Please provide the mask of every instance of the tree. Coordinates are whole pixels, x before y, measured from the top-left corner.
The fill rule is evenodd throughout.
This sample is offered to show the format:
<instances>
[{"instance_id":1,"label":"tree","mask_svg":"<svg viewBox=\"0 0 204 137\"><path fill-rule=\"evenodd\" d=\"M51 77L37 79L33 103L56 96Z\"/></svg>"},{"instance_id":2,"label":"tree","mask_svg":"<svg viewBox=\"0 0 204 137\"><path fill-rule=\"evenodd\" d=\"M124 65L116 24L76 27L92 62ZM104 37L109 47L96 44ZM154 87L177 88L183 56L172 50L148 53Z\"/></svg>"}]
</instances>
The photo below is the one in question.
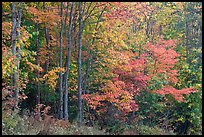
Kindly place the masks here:
<instances>
[{"instance_id":1,"label":"tree","mask_svg":"<svg viewBox=\"0 0 204 137\"><path fill-rule=\"evenodd\" d=\"M83 21L82 19L83 15L82 6L82 2L80 2L78 6L79 12L79 31L78 46L78 60L77 58L78 64L78 113L80 126L82 123L82 97L81 99L82 91L82 87L81 89L82 81L81 66L81 57L82 45L82 41L83 25Z\"/></svg>"},{"instance_id":2,"label":"tree","mask_svg":"<svg viewBox=\"0 0 204 137\"><path fill-rule=\"evenodd\" d=\"M40 66L39 61L39 33L38 35L39 31L39 25L37 21L35 25L36 25L36 31L37 35L36 40L36 55L37 53L36 58L36 63L39 67ZM38 69L37 72L37 104L40 104L40 80L39 82L40 73Z\"/></svg>"},{"instance_id":3,"label":"tree","mask_svg":"<svg viewBox=\"0 0 204 137\"><path fill-rule=\"evenodd\" d=\"M69 24L68 33L68 41L67 52L66 65L65 80L65 87L64 91L65 89L64 95L65 93L64 98L65 96L64 101L64 108L65 120L68 120L68 80L70 67L71 59L72 42L72 37L71 33L72 27L72 20L73 16L74 8L75 3L73 1L72 4L70 14Z\"/></svg>"},{"instance_id":4,"label":"tree","mask_svg":"<svg viewBox=\"0 0 204 137\"><path fill-rule=\"evenodd\" d=\"M17 36L16 33L17 29L17 25L18 25L21 25L19 24L21 22L17 22L19 23L17 24L16 20L16 2L12 2L11 4L12 16L12 29L11 36L12 52L13 55L16 59L16 40ZM19 64L15 65L12 77L12 86L14 86L14 91L16 102L15 108L17 108L18 102L18 91L19 93L18 84L18 80L17 82L18 78L17 78L18 73L16 69L18 69L18 65ZM19 32L18 34L20 34Z\"/></svg>"},{"instance_id":5,"label":"tree","mask_svg":"<svg viewBox=\"0 0 204 137\"><path fill-rule=\"evenodd\" d=\"M62 70L62 47L63 41L62 43L63 39L63 31L64 27L63 18L62 19L63 15L63 2L61 2L61 24L60 39L60 67ZM59 80L60 78L60 85L59 89L60 93L60 119L64 118L63 117L63 96L62 81L63 81L62 78L62 71L60 71Z\"/></svg>"}]
</instances>

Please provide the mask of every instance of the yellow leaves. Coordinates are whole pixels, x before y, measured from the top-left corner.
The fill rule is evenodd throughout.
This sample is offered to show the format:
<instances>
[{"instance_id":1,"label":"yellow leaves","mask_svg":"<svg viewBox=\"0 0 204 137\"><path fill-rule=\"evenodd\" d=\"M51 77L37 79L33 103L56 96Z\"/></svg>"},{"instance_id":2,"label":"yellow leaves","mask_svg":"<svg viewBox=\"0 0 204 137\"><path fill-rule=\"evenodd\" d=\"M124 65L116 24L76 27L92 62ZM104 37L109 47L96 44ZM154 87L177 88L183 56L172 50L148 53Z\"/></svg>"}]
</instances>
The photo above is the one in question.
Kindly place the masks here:
<instances>
[{"instance_id":1,"label":"yellow leaves","mask_svg":"<svg viewBox=\"0 0 204 137\"><path fill-rule=\"evenodd\" d=\"M199 53L202 53L202 48L200 48L196 51Z\"/></svg>"},{"instance_id":2,"label":"yellow leaves","mask_svg":"<svg viewBox=\"0 0 204 137\"><path fill-rule=\"evenodd\" d=\"M195 87L195 89L201 89L202 87L202 85L200 84L196 84Z\"/></svg>"},{"instance_id":3,"label":"yellow leaves","mask_svg":"<svg viewBox=\"0 0 204 137\"><path fill-rule=\"evenodd\" d=\"M26 51L22 50L21 51L21 57L23 57L27 56L28 53Z\"/></svg>"},{"instance_id":4,"label":"yellow leaves","mask_svg":"<svg viewBox=\"0 0 204 137\"><path fill-rule=\"evenodd\" d=\"M26 61L26 63L30 68L31 71L35 71L33 70L37 67L35 67L36 65L31 63L31 62Z\"/></svg>"},{"instance_id":5,"label":"yellow leaves","mask_svg":"<svg viewBox=\"0 0 204 137\"><path fill-rule=\"evenodd\" d=\"M5 42L10 41L11 35L10 37L12 23L10 22L2 22L2 42L7 43ZM7 44L7 46L8 46L8 45Z\"/></svg>"},{"instance_id":6,"label":"yellow leaves","mask_svg":"<svg viewBox=\"0 0 204 137\"><path fill-rule=\"evenodd\" d=\"M51 9L52 10L41 10L34 7L29 7L28 10L29 13L35 17L31 18L34 22L43 23L44 23L47 25L45 26L51 29L57 25L58 23L56 22L60 21L60 16L56 13L57 12ZM49 7L46 3L47 9L48 7L50 8L52 7ZM52 8L54 8L53 6Z\"/></svg>"},{"instance_id":7,"label":"yellow leaves","mask_svg":"<svg viewBox=\"0 0 204 137\"><path fill-rule=\"evenodd\" d=\"M5 10L10 10L10 2L2 2L2 8Z\"/></svg>"},{"instance_id":8,"label":"yellow leaves","mask_svg":"<svg viewBox=\"0 0 204 137\"><path fill-rule=\"evenodd\" d=\"M14 66L16 65L13 65L14 58L9 54L7 53L3 53L2 64L2 79L8 80L6 79L8 78L9 80L9 76L13 73Z\"/></svg>"},{"instance_id":9,"label":"yellow leaves","mask_svg":"<svg viewBox=\"0 0 204 137\"><path fill-rule=\"evenodd\" d=\"M182 2L175 2L178 7L178 8L183 9L184 3Z\"/></svg>"},{"instance_id":10,"label":"yellow leaves","mask_svg":"<svg viewBox=\"0 0 204 137\"><path fill-rule=\"evenodd\" d=\"M64 68L57 67L59 68L56 68L50 71L42 77L44 78L40 80L44 80L42 81L46 80L46 81L51 88L54 89L56 87L57 81L57 80L59 76L57 73L59 73L61 70L64 74L65 70Z\"/></svg>"},{"instance_id":11,"label":"yellow leaves","mask_svg":"<svg viewBox=\"0 0 204 137\"><path fill-rule=\"evenodd\" d=\"M19 43L18 43L16 43L16 47L18 47L19 49L20 45Z\"/></svg>"},{"instance_id":12,"label":"yellow leaves","mask_svg":"<svg viewBox=\"0 0 204 137\"><path fill-rule=\"evenodd\" d=\"M192 59L192 63L196 64L198 62L197 58L193 60Z\"/></svg>"},{"instance_id":13,"label":"yellow leaves","mask_svg":"<svg viewBox=\"0 0 204 137\"><path fill-rule=\"evenodd\" d=\"M184 122L184 120L181 116L181 118L179 118L175 121L179 121Z\"/></svg>"}]
</instances>

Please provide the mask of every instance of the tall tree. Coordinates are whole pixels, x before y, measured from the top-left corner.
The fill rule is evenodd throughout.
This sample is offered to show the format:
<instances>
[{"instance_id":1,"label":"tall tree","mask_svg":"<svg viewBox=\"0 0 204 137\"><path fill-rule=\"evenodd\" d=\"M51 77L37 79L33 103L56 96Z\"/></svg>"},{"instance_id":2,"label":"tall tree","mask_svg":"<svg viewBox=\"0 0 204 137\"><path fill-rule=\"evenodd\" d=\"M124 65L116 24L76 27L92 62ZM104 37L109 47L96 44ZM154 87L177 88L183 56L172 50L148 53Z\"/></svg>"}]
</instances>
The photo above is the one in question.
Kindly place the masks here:
<instances>
[{"instance_id":1,"label":"tall tree","mask_svg":"<svg viewBox=\"0 0 204 137\"><path fill-rule=\"evenodd\" d=\"M13 56L16 57L16 26L17 28L16 24L17 26L16 17L16 2L12 2L11 4L12 18L12 29L11 36L12 52ZM17 81L16 76L17 74L16 69L16 65L13 70L13 73L11 81L12 81L12 86L14 86L14 91L16 100L16 104L18 101L17 90L16 86L17 88ZM17 107L16 105L15 107Z\"/></svg>"},{"instance_id":2,"label":"tall tree","mask_svg":"<svg viewBox=\"0 0 204 137\"><path fill-rule=\"evenodd\" d=\"M82 122L82 97L81 99L82 91L82 87L81 89L82 83L82 77L81 68L82 70L81 65L82 67L81 63L81 59L82 45L82 39L83 25L82 16L83 18L82 3L83 2L79 2L78 8L79 12L79 29L78 44L78 61L77 59L78 63L78 113L79 123L81 126Z\"/></svg>"},{"instance_id":3,"label":"tall tree","mask_svg":"<svg viewBox=\"0 0 204 137\"><path fill-rule=\"evenodd\" d=\"M36 30L37 34L36 39L36 55L37 53L36 58L36 63L39 67L40 66L39 61L39 25L37 21L35 25L36 25ZM39 79L40 73L38 69L37 72L37 104L40 104L40 83ZM39 6L39 3L38 4Z\"/></svg>"},{"instance_id":4,"label":"tall tree","mask_svg":"<svg viewBox=\"0 0 204 137\"><path fill-rule=\"evenodd\" d=\"M19 72L20 74L20 68L19 70L20 66L20 57L21 59L20 52L20 48L21 44L20 39L20 32L21 24L22 10L22 6L21 8L22 3L20 1L18 4L18 15L17 30L17 38L18 42L17 53L16 58L17 56L17 64L16 79L16 94L15 92L17 99L16 97L17 101L17 105L18 105L18 101L19 87L18 82L19 84L19 74L20 76Z\"/></svg>"},{"instance_id":5,"label":"tall tree","mask_svg":"<svg viewBox=\"0 0 204 137\"><path fill-rule=\"evenodd\" d=\"M46 45L46 49L49 50L49 38L50 40L49 35L49 31L46 25L46 22L45 25L45 31ZM45 68L45 74L49 73L48 72L49 60L49 58L48 60L49 56L49 53L46 54ZM46 2L43 2L44 11L46 11Z\"/></svg>"},{"instance_id":6,"label":"tall tree","mask_svg":"<svg viewBox=\"0 0 204 137\"><path fill-rule=\"evenodd\" d=\"M65 89L64 95L65 93L64 98L64 113L65 117L64 115L65 120L68 120L68 80L70 67L71 57L72 41L72 37L71 33L72 27L72 18L74 10L74 6L75 4L73 1L72 4L70 14L69 24L68 35L68 40L67 55L66 65L65 80L65 87L64 91Z\"/></svg>"},{"instance_id":7,"label":"tall tree","mask_svg":"<svg viewBox=\"0 0 204 137\"><path fill-rule=\"evenodd\" d=\"M63 31L64 27L63 18L63 2L61 2L61 16L60 14L61 20L61 24L60 39L60 68L62 69L62 51L63 37ZM60 85L59 89L60 93L60 119L64 118L63 117L63 97L62 82L62 71L61 69L60 72L59 77L60 81Z\"/></svg>"}]
</instances>

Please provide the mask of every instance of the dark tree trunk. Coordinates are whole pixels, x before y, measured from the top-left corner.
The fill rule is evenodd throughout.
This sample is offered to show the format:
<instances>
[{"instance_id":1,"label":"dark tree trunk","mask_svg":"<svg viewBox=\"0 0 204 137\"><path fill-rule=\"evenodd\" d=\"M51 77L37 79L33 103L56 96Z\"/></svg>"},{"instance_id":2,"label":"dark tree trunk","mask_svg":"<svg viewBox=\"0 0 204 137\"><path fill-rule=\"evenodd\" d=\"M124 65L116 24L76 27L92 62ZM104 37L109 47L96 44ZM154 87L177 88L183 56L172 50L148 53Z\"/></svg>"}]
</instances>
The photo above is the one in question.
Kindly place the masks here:
<instances>
[{"instance_id":1,"label":"dark tree trunk","mask_svg":"<svg viewBox=\"0 0 204 137\"><path fill-rule=\"evenodd\" d=\"M202 47L202 26L200 29L199 42L198 47Z\"/></svg>"},{"instance_id":2,"label":"dark tree trunk","mask_svg":"<svg viewBox=\"0 0 204 137\"><path fill-rule=\"evenodd\" d=\"M39 30L39 26L37 25L39 25L37 21L36 26L36 30L37 34L36 39L36 54L37 52L36 59L36 64L40 67L39 61L38 56L39 58L39 32L38 34ZM40 104L40 86L39 77L40 73L38 69L37 74L37 104Z\"/></svg>"},{"instance_id":3,"label":"dark tree trunk","mask_svg":"<svg viewBox=\"0 0 204 137\"><path fill-rule=\"evenodd\" d=\"M16 56L16 33L17 29L16 14L16 2L12 2L11 4L12 18L12 29L11 36L12 52L13 56ZM11 79L12 83L11 83L13 87L14 85L14 91L13 89L14 93L14 96L16 100L16 104L15 109L17 106L18 101L17 86L17 71L16 73L17 66L14 66L14 72Z\"/></svg>"},{"instance_id":4,"label":"dark tree trunk","mask_svg":"<svg viewBox=\"0 0 204 137\"><path fill-rule=\"evenodd\" d=\"M64 110L65 120L68 120L68 82L69 72L71 59L71 55L72 41L72 37L71 33L72 27L72 19L74 8L74 4L76 3L72 2L71 10L70 15L69 23L68 38L68 44L67 53L68 51L67 55L66 66L67 64L66 68L65 77L65 90L64 95L65 93L64 98Z\"/></svg>"},{"instance_id":5,"label":"dark tree trunk","mask_svg":"<svg viewBox=\"0 0 204 137\"><path fill-rule=\"evenodd\" d=\"M46 23L45 26L45 31L46 45L46 50L49 50L49 31L47 27L46 28ZM45 68L45 74L49 73L48 72L49 58L48 60L49 56L49 53L46 54ZM44 1L43 5L45 11L46 9L46 3Z\"/></svg>"},{"instance_id":6,"label":"dark tree trunk","mask_svg":"<svg viewBox=\"0 0 204 137\"><path fill-rule=\"evenodd\" d=\"M80 126L82 123L82 97L81 99L82 91L81 87L82 83L82 79L81 68L81 60L82 44L82 35L83 23L82 19L83 15L82 10L82 2L80 2L78 6L79 12L79 35L78 42L79 40L78 51L78 61L77 59L78 63L78 118Z\"/></svg>"},{"instance_id":7,"label":"dark tree trunk","mask_svg":"<svg viewBox=\"0 0 204 137\"><path fill-rule=\"evenodd\" d=\"M62 19L63 15L63 4L61 1L61 24L60 39L60 67L62 70L62 50L63 36L63 31L64 27L63 18ZM64 118L63 117L63 97L62 82L62 72L60 69L60 73L59 76L60 82L59 87L60 85L59 89L60 93L60 119Z\"/></svg>"},{"instance_id":8,"label":"dark tree trunk","mask_svg":"<svg viewBox=\"0 0 204 137\"><path fill-rule=\"evenodd\" d=\"M188 56L189 48L189 30L188 26L189 28L187 20L185 26L186 24L186 60L188 64L189 62Z\"/></svg>"},{"instance_id":9,"label":"dark tree trunk","mask_svg":"<svg viewBox=\"0 0 204 137\"><path fill-rule=\"evenodd\" d=\"M201 26L201 28L200 27L199 44L198 44L199 48L201 48L202 49L202 26ZM199 56L199 60L198 60L200 64L202 64L202 53L199 53L198 57ZM202 24L201 24L202 25Z\"/></svg>"},{"instance_id":10,"label":"dark tree trunk","mask_svg":"<svg viewBox=\"0 0 204 137\"><path fill-rule=\"evenodd\" d=\"M19 74L20 76L19 72L20 64L20 57L21 59L20 52L20 45L21 47L20 38L20 27L21 23L22 11L21 4L23 3L19 2L18 7L18 15L17 30L17 38L19 45L19 47L17 47L17 54L18 52L17 57L17 67L16 80L17 84L16 82L16 93L15 94L17 95L15 95L17 98L17 104L15 105L18 105L18 101L19 87L18 83L19 79Z\"/></svg>"},{"instance_id":11,"label":"dark tree trunk","mask_svg":"<svg viewBox=\"0 0 204 137\"><path fill-rule=\"evenodd\" d=\"M83 87L82 85L83 88L82 88L84 96L86 93L87 79L88 79L89 73L91 67L92 59L92 53L90 49L89 54L89 56L87 61L86 70L83 83L82 82ZM100 14L97 19L97 23L95 27L95 31L98 31L98 26L103 13L105 11L106 7L104 7L104 8ZM82 99L82 107L83 105L82 110L82 114L84 114L84 111L85 103ZM95 38L97 37L93 37L91 45L93 45L95 41ZM82 25L85 25L85 21L84 24Z\"/></svg>"}]
</instances>

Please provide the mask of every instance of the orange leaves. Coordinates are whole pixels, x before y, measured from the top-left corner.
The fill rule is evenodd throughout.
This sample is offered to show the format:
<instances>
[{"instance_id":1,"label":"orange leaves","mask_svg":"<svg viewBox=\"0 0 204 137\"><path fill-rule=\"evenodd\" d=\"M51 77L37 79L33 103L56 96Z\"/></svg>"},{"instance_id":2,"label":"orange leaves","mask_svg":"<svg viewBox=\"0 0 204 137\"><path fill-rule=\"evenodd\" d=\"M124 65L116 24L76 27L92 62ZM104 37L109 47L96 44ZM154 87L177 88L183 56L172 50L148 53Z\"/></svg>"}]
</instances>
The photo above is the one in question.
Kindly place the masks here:
<instances>
[{"instance_id":1,"label":"orange leaves","mask_svg":"<svg viewBox=\"0 0 204 137\"><path fill-rule=\"evenodd\" d=\"M137 110L138 108L137 103L136 105L133 96L134 96L133 93L132 93L127 90L125 90L127 87L126 83L115 78L114 81L115 82L110 81L106 83L106 85L101 89L106 92L99 94L88 94L83 96L84 99L86 99L91 107L91 108L95 109L98 107L102 107L103 109L98 110L100 111L98 112L102 112L106 111L104 109L103 107L104 105L103 101L107 101L114 105L115 106L125 115L130 112Z\"/></svg>"},{"instance_id":2,"label":"orange leaves","mask_svg":"<svg viewBox=\"0 0 204 137\"><path fill-rule=\"evenodd\" d=\"M55 26L57 25L57 21L60 21L60 16L55 13L56 12L46 10L42 11L37 9L38 8L33 7L29 7L28 10L29 13L35 16L34 17L34 18L31 19L35 22L41 23L45 23L49 26L46 27L50 27Z\"/></svg>"},{"instance_id":3,"label":"orange leaves","mask_svg":"<svg viewBox=\"0 0 204 137\"><path fill-rule=\"evenodd\" d=\"M103 97L102 95L94 94L85 94L87 95L82 95L82 98L86 100L86 102L87 100L89 104L92 109L96 109L97 107L101 105L100 101L105 99Z\"/></svg>"},{"instance_id":4,"label":"orange leaves","mask_svg":"<svg viewBox=\"0 0 204 137\"><path fill-rule=\"evenodd\" d=\"M171 94L177 101L184 102L184 97L183 96L184 94L188 95L188 94L196 92L193 88L186 88L179 90L176 89L170 86L164 86L166 87L161 88L163 89L157 90L154 92L162 95Z\"/></svg>"},{"instance_id":5,"label":"orange leaves","mask_svg":"<svg viewBox=\"0 0 204 137\"><path fill-rule=\"evenodd\" d=\"M12 23L10 22L2 22L2 42L6 43L6 41L9 41L11 37L11 35L10 37Z\"/></svg>"},{"instance_id":6,"label":"orange leaves","mask_svg":"<svg viewBox=\"0 0 204 137\"><path fill-rule=\"evenodd\" d=\"M23 92L22 95L19 95L18 98L24 100L28 98Z\"/></svg>"},{"instance_id":7,"label":"orange leaves","mask_svg":"<svg viewBox=\"0 0 204 137\"><path fill-rule=\"evenodd\" d=\"M115 81L114 83L116 87L121 88L121 89L125 87L125 83L121 81Z\"/></svg>"},{"instance_id":8,"label":"orange leaves","mask_svg":"<svg viewBox=\"0 0 204 137\"><path fill-rule=\"evenodd\" d=\"M177 77L177 71L173 69L173 68L177 61L177 59L176 58L180 55L174 50L175 46L174 40L165 40L162 38L161 37L158 44L153 45L150 43L146 44L145 48L148 53L149 58L148 61L149 63L147 64L148 68L148 70L149 74L158 75L161 73L165 73L168 77L168 81L174 83L178 82L177 81L176 75Z\"/></svg>"}]
</instances>

